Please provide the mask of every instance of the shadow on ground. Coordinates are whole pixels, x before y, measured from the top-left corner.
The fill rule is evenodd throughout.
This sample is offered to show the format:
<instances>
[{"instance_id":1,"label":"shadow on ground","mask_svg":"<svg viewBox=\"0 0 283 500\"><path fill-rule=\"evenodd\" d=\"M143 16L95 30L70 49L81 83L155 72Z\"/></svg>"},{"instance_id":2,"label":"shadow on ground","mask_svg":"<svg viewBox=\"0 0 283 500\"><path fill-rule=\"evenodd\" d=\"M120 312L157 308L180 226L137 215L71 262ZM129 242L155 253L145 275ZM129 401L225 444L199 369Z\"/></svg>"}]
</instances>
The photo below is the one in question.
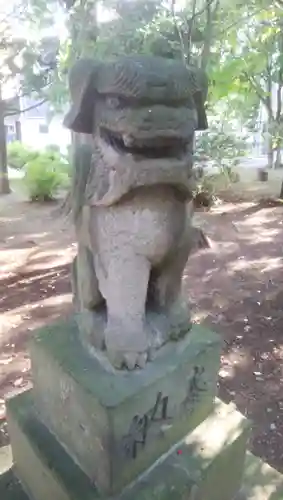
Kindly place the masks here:
<instances>
[{"instance_id":1,"label":"shadow on ground","mask_svg":"<svg viewBox=\"0 0 283 500\"><path fill-rule=\"evenodd\" d=\"M69 264L67 264L47 269L22 272L0 281L0 312L3 316L2 334L0 333L0 398L4 396L6 390L9 386L20 390L30 380L29 371L29 357L27 351L27 342L33 330L68 313L71 307L71 300L69 278Z\"/></svg>"},{"instance_id":2,"label":"shadow on ground","mask_svg":"<svg viewBox=\"0 0 283 500\"><path fill-rule=\"evenodd\" d=\"M1 316L0 331L0 423L4 405L4 396L24 389L30 382L30 363L27 348L27 341L34 329L44 324L68 313L71 305L71 300L69 278L69 265L75 250L73 243L71 228L61 219L54 217L54 204L50 205L30 204L12 199L10 203L0 204L0 312Z\"/></svg>"},{"instance_id":3,"label":"shadow on ground","mask_svg":"<svg viewBox=\"0 0 283 500\"><path fill-rule=\"evenodd\" d=\"M33 304L45 299L63 294L70 293L70 287L68 282L70 271L69 265L65 265L49 268L43 268L44 264L52 259L46 258L39 263L42 265L43 269L37 269L30 271L23 271L2 280L0 280L0 313L4 313L10 310L28 305L29 307ZM34 265L35 260L32 261Z\"/></svg>"},{"instance_id":4,"label":"shadow on ground","mask_svg":"<svg viewBox=\"0 0 283 500\"><path fill-rule=\"evenodd\" d=\"M283 243L282 206L276 207L240 204L239 205L220 207L211 214L203 215L203 225L212 239L212 247L209 251L194 257L189 261L184 278L184 285L192 302L196 321L202 321L212 328L222 333L225 341L219 377L219 396L226 401L234 400L240 411L255 422L250 447L255 454L262 457L279 470L283 471L283 407L282 394L283 368L283 341L282 337L283 321L283 261L282 257Z\"/></svg>"},{"instance_id":5,"label":"shadow on ground","mask_svg":"<svg viewBox=\"0 0 283 500\"><path fill-rule=\"evenodd\" d=\"M190 258L184 274L184 287L192 305L195 322L203 322L223 335L224 346L219 377L219 396L226 401L233 400L244 415L251 417L254 422L250 448L256 454L278 469L283 471L283 406L281 385L283 381L283 343L282 339L283 319L283 259L283 207L249 203L221 204L211 212L198 215L202 227L211 240L211 248ZM8 270L0 282L0 304L4 325L0 330L0 413L2 399L5 395L22 390L30 383L29 364L26 342L32 330L70 311L71 303L69 280L69 263L73 255L72 238L69 229L64 229L62 222L51 217L52 208L36 208L29 206L24 217L16 211L8 224L4 224L0 213L0 240L4 241L5 259L19 246L24 252L32 250L31 254L24 254L22 265L13 267L12 271Z\"/></svg>"}]
</instances>

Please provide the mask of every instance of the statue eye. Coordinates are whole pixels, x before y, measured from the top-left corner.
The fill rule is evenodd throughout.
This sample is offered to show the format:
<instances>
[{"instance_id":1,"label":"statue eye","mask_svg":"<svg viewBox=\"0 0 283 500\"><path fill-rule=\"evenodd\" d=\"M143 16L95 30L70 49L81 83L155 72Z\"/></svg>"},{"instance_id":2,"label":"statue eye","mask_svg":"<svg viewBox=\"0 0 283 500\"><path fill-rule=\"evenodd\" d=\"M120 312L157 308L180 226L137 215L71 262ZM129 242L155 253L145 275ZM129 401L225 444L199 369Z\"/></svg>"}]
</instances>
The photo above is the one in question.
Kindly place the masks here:
<instances>
[{"instance_id":1,"label":"statue eye","mask_svg":"<svg viewBox=\"0 0 283 500\"><path fill-rule=\"evenodd\" d=\"M120 106L120 99L117 97L108 97L107 96L106 101L107 106L113 109L119 108Z\"/></svg>"}]
</instances>

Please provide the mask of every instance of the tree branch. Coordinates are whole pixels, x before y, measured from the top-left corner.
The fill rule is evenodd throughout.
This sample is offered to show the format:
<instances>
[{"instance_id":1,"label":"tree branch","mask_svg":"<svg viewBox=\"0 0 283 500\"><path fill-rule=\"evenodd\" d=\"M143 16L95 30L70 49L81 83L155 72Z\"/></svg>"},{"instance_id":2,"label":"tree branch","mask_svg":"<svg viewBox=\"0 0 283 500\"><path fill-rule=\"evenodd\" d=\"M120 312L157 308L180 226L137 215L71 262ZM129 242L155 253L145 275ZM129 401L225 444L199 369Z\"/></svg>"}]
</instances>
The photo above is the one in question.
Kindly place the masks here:
<instances>
[{"instance_id":1,"label":"tree branch","mask_svg":"<svg viewBox=\"0 0 283 500\"><path fill-rule=\"evenodd\" d=\"M184 35L177 22L175 8L176 4L176 0L172 0L171 5L171 15L172 15L175 27L178 33L182 51L182 56L184 64L188 64L189 60L189 55L191 44L191 39L194 21L194 20L200 16L210 8L214 2L219 3L219 0L206 0L205 5L198 11L196 11L197 0L193 0L192 10L192 14L190 18L182 21L186 23L188 30L187 34L185 32L186 38L186 46L184 40Z\"/></svg>"},{"instance_id":2,"label":"tree branch","mask_svg":"<svg viewBox=\"0 0 283 500\"><path fill-rule=\"evenodd\" d=\"M20 110L10 113L5 114L5 117L10 116L15 116L15 115L24 113L32 110L40 106L46 102L47 102L47 99L45 98L37 103L26 108L22 110Z\"/></svg>"},{"instance_id":3,"label":"tree branch","mask_svg":"<svg viewBox=\"0 0 283 500\"><path fill-rule=\"evenodd\" d=\"M186 58L188 64L190 61L190 56L191 42L192 34L196 12L196 6L197 0L193 0L192 9L192 16L189 21L190 22L186 21L187 23L188 31L187 35L188 43L187 57Z\"/></svg>"},{"instance_id":4,"label":"tree branch","mask_svg":"<svg viewBox=\"0 0 283 500\"><path fill-rule=\"evenodd\" d=\"M219 37L220 36L224 34L232 28L240 24L244 24L244 23L255 15L261 12L262 10L262 8L258 8L251 12L243 19L239 19L236 21L235 21L226 27L225 30L224 30L219 33Z\"/></svg>"},{"instance_id":5,"label":"tree branch","mask_svg":"<svg viewBox=\"0 0 283 500\"><path fill-rule=\"evenodd\" d=\"M256 94L260 100L266 107L268 111L268 113L272 112L270 97L266 97L263 92L261 87L256 80L255 77L249 74L247 73L249 72L244 71L243 75L244 74L250 83L254 90Z\"/></svg>"},{"instance_id":6,"label":"tree branch","mask_svg":"<svg viewBox=\"0 0 283 500\"><path fill-rule=\"evenodd\" d=\"M190 19L190 21L192 21L196 18L200 16L206 11L209 6L210 8L215 0L207 0L203 8L193 14L193 15Z\"/></svg>"},{"instance_id":7,"label":"tree branch","mask_svg":"<svg viewBox=\"0 0 283 500\"><path fill-rule=\"evenodd\" d=\"M59 0L59 2L66 10L70 10L75 4L76 0Z\"/></svg>"},{"instance_id":8,"label":"tree branch","mask_svg":"<svg viewBox=\"0 0 283 500\"><path fill-rule=\"evenodd\" d=\"M187 48L184 43L184 40L182 31L179 26L177 22L175 10L176 2L176 0L172 0L171 5L171 13L173 20L175 28L178 34L181 47L181 52L184 65L186 65L187 61L187 52L188 52Z\"/></svg>"},{"instance_id":9,"label":"tree branch","mask_svg":"<svg viewBox=\"0 0 283 500\"><path fill-rule=\"evenodd\" d=\"M220 4L220 0L216 0L215 6L213 10L211 8L211 3L210 5L207 1L206 18L205 35L203 47L201 57L201 67L204 71L205 70L207 66L210 54L210 50L212 37L213 33L213 21L217 13Z\"/></svg>"}]
</instances>

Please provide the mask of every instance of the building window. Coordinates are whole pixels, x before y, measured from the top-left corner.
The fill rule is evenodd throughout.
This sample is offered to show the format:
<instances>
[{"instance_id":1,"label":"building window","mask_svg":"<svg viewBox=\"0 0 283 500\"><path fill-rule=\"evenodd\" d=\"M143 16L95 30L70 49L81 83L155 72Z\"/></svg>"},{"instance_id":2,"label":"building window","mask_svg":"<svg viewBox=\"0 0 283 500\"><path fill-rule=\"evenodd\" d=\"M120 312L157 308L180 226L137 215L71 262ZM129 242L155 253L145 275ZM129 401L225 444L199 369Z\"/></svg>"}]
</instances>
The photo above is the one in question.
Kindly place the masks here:
<instances>
[{"instance_id":1,"label":"building window","mask_svg":"<svg viewBox=\"0 0 283 500\"><path fill-rule=\"evenodd\" d=\"M46 124L39 124L39 133L43 134L47 134L49 130L48 125Z\"/></svg>"}]
</instances>

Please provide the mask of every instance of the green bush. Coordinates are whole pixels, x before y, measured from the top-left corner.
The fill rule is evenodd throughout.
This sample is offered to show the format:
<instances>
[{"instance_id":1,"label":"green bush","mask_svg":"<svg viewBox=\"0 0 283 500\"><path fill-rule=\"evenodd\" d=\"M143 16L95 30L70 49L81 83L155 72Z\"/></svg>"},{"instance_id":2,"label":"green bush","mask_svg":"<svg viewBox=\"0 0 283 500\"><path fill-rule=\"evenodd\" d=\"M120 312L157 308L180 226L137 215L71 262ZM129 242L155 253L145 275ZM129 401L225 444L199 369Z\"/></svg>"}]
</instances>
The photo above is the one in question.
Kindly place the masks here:
<instances>
[{"instance_id":1,"label":"green bush","mask_svg":"<svg viewBox=\"0 0 283 500\"><path fill-rule=\"evenodd\" d=\"M59 153L60 155L60 147L58 145L54 144L51 144L46 147L45 151L52 153Z\"/></svg>"},{"instance_id":2,"label":"green bush","mask_svg":"<svg viewBox=\"0 0 283 500\"><path fill-rule=\"evenodd\" d=\"M51 145L46 147L41 156L45 157L49 159L57 165L57 168L69 178L71 176L71 172L70 163L68 156L63 154L60 152L60 148L55 145Z\"/></svg>"},{"instance_id":3,"label":"green bush","mask_svg":"<svg viewBox=\"0 0 283 500\"><path fill-rule=\"evenodd\" d=\"M208 130L198 135L196 139L195 167L196 171L201 167L203 171L203 175L198 178L196 185L195 196L200 198L204 197L212 203L215 199L218 192L229 187L233 183L239 181L239 175L234 171L234 167L239 163L239 157L245 156L245 144L243 139L238 137L234 131L230 129L228 124L214 122ZM202 168L206 166L212 166L213 170Z\"/></svg>"},{"instance_id":4,"label":"green bush","mask_svg":"<svg viewBox=\"0 0 283 500\"><path fill-rule=\"evenodd\" d=\"M215 122L210 127L208 130L198 135L196 139L196 161L206 163L208 160L212 166L219 168L220 172L226 171L228 175L231 174L233 167L237 165L239 161L239 157L246 155L245 144L243 138L239 138L233 130L229 129L229 125L222 124Z\"/></svg>"},{"instance_id":5,"label":"green bush","mask_svg":"<svg viewBox=\"0 0 283 500\"><path fill-rule=\"evenodd\" d=\"M18 141L14 141L8 145L7 150L8 162L9 166L17 169L21 169L29 162L42 155L49 158L53 161L65 163L68 166L68 160L67 155L62 155L60 151L60 147L55 144L51 144L47 146L43 151L36 150Z\"/></svg>"},{"instance_id":6,"label":"green bush","mask_svg":"<svg viewBox=\"0 0 283 500\"><path fill-rule=\"evenodd\" d=\"M28 162L34 160L40 153L37 151L32 149L18 141L15 141L7 145L7 157L9 166L19 170L23 168Z\"/></svg>"},{"instance_id":7,"label":"green bush","mask_svg":"<svg viewBox=\"0 0 283 500\"><path fill-rule=\"evenodd\" d=\"M53 200L59 189L62 188L67 187L68 183L68 176L66 172L67 166L61 159L60 155L44 152L34 159L28 162L25 167L25 174L24 181L31 201L49 201Z\"/></svg>"},{"instance_id":8,"label":"green bush","mask_svg":"<svg viewBox=\"0 0 283 500\"><path fill-rule=\"evenodd\" d=\"M31 201L45 201L52 200L60 188L66 188L69 186L71 170L67 158L61 154L60 149L57 145L49 145L42 151L35 150L19 142L16 141L8 145L7 152L9 166L18 169L24 169L25 172L24 181L29 197Z\"/></svg>"}]
</instances>

